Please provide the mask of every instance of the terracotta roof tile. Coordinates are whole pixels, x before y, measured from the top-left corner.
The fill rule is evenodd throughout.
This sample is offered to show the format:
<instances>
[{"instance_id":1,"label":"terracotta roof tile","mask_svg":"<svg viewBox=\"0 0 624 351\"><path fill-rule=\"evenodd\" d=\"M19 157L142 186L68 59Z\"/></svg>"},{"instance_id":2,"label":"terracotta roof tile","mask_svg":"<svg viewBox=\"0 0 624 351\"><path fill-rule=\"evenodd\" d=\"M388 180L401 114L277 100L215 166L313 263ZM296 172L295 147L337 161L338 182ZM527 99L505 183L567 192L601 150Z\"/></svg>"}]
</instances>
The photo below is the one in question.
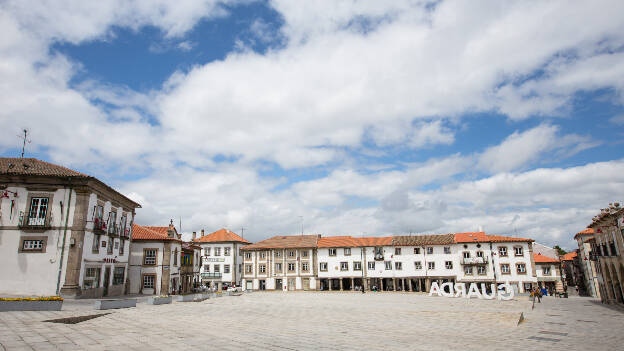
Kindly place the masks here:
<instances>
[{"instance_id":1,"label":"terracotta roof tile","mask_svg":"<svg viewBox=\"0 0 624 351\"><path fill-rule=\"evenodd\" d=\"M371 247L376 246L388 246L392 244L392 237L363 237L341 236L331 236L329 237L323 237L319 238L318 243L318 248L339 247L363 247L367 246Z\"/></svg>"},{"instance_id":2,"label":"terracotta roof tile","mask_svg":"<svg viewBox=\"0 0 624 351\"><path fill-rule=\"evenodd\" d=\"M0 174L13 175L37 175L46 176L69 177L73 177L88 178L89 176L83 173L72 170L68 168L43 161L33 158L0 158Z\"/></svg>"},{"instance_id":3,"label":"terracotta roof tile","mask_svg":"<svg viewBox=\"0 0 624 351\"><path fill-rule=\"evenodd\" d=\"M452 234L432 234L428 235L401 236L395 236L392 241L392 245L399 246L412 246L435 245L449 245L455 243L455 236Z\"/></svg>"},{"instance_id":4,"label":"terracotta roof tile","mask_svg":"<svg viewBox=\"0 0 624 351\"><path fill-rule=\"evenodd\" d=\"M567 253L561 257L561 260L566 261L572 261L573 259L577 257L578 253L576 251L572 251L572 252Z\"/></svg>"},{"instance_id":5,"label":"terracotta roof tile","mask_svg":"<svg viewBox=\"0 0 624 351\"><path fill-rule=\"evenodd\" d=\"M586 229L575 234L574 239L578 239L579 236L584 235L590 235L595 234L595 232L593 228L586 228Z\"/></svg>"},{"instance_id":6,"label":"terracotta roof tile","mask_svg":"<svg viewBox=\"0 0 624 351\"><path fill-rule=\"evenodd\" d=\"M221 229L214 232L200 237L194 240L196 242L233 242L250 243L250 242L242 238L235 233L226 229Z\"/></svg>"},{"instance_id":7,"label":"terracotta roof tile","mask_svg":"<svg viewBox=\"0 0 624 351\"><path fill-rule=\"evenodd\" d=\"M145 240L154 241L182 241L176 237L169 237L167 234L168 227L148 226L141 226L137 224L133 224L132 240L135 241Z\"/></svg>"},{"instance_id":8,"label":"terracotta roof tile","mask_svg":"<svg viewBox=\"0 0 624 351\"><path fill-rule=\"evenodd\" d=\"M534 262L537 263L556 263L561 262L557 259L549 257L539 254L535 254L533 255L534 259Z\"/></svg>"},{"instance_id":9,"label":"terracotta roof tile","mask_svg":"<svg viewBox=\"0 0 624 351\"><path fill-rule=\"evenodd\" d=\"M495 235L489 235L484 232L469 232L465 233L455 233L455 240L457 243L480 242L533 242L533 239L512 237L507 236Z\"/></svg>"},{"instance_id":10,"label":"terracotta roof tile","mask_svg":"<svg viewBox=\"0 0 624 351\"><path fill-rule=\"evenodd\" d=\"M319 235L293 235L291 236L275 236L265 240L249 245L247 245L241 248L243 250L257 250L261 249L282 248L316 248L319 237Z\"/></svg>"}]
</instances>

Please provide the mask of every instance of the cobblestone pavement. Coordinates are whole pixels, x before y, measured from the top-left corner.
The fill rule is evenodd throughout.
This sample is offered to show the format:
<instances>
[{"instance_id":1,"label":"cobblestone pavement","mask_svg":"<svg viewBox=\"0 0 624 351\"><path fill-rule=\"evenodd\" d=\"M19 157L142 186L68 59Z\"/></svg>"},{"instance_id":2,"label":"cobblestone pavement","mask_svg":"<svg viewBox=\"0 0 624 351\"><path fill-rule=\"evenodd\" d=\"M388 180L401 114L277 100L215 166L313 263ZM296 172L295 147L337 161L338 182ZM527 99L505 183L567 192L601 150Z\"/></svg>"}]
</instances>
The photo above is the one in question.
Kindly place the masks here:
<instances>
[{"instance_id":1,"label":"cobblestone pavement","mask_svg":"<svg viewBox=\"0 0 624 351\"><path fill-rule=\"evenodd\" d=\"M154 306L139 302L136 308L107 311L90 311L91 302L66 301L62 312L0 312L0 350L46 350L50 349L73 350L170 350L174 349L261 350L437 350L618 350L624 345L624 314L619 308L604 306L592 299L575 297L567 299L545 298L532 309L528 297L518 297L513 301L495 301L434 297L413 293L381 293L297 292L293 293L271 292L256 292L239 296L226 296L203 301ZM112 313L75 324L43 322L49 319L105 313ZM517 325L518 317L522 311L526 320Z\"/></svg>"}]
</instances>

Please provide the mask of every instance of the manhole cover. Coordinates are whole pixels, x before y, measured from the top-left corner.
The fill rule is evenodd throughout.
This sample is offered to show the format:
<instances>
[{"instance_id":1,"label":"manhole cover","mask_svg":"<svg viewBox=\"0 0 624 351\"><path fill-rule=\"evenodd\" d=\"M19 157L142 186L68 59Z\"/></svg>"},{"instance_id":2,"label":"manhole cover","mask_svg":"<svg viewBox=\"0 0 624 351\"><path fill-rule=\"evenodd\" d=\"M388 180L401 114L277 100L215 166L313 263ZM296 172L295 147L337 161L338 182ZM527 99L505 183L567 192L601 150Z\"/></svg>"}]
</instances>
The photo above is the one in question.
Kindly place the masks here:
<instances>
[{"instance_id":1,"label":"manhole cover","mask_svg":"<svg viewBox=\"0 0 624 351\"><path fill-rule=\"evenodd\" d=\"M98 314L81 316L69 317L56 319L46 320L44 322L60 323L67 324L75 324L106 315L111 313L101 313L103 314Z\"/></svg>"}]
</instances>

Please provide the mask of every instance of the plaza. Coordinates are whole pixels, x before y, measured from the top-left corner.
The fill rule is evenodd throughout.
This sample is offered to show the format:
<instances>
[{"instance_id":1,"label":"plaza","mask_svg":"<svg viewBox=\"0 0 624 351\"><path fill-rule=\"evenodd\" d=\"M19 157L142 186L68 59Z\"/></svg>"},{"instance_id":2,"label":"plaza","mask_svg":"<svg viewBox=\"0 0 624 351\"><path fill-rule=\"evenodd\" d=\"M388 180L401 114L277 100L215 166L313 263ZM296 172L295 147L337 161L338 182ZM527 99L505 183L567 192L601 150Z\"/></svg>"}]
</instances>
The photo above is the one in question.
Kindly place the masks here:
<instances>
[{"instance_id":1,"label":"plaza","mask_svg":"<svg viewBox=\"0 0 624 351\"><path fill-rule=\"evenodd\" d=\"M93 300L66 300L61 312L0 312L0 350L111 350L122 349L145 350L199 349L238 350L374 350L421 349L468 350L585 349L608 350L619 349L623 342L624 314L618 306L604 305L595 299L582 297L558 298L546 297L532 309L532 303L527 296L517 296L511 301L434 297L416 293L298 292L255 292L234 296L224 296L203 301L154 306L145 303L144 298L140 298L136 308L104 311L93 311ZM102 316L74 324L52 323L45 320L102 314ZM518 324L521 313L524 319Z\"/></svg>"}]
</instances>

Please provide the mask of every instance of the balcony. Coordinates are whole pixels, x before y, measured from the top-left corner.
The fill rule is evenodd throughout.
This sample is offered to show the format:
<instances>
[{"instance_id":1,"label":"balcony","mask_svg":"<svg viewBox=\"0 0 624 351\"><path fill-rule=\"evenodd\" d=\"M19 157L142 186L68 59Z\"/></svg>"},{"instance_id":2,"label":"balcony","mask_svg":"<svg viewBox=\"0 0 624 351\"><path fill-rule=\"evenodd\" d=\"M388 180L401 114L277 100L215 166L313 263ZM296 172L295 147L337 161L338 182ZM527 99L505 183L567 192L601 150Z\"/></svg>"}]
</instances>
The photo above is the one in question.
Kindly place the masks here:
<instances>
[{"instance_id":1,"label":"balcony","mask_svg":"<svg viewBox=\"0 0 624 351\"><path fill-rule=\"evenodd\" d=\"M25 216L22 217L19 222L18 225L19 228L24 231L43 231L51 229L52 216L51 215L44 218Z\"/></svg>"},{"instance_id":2,"label":"balcony","mask_svg":"<svg viewBox=\"0 0 624 351\"><path fill-rule=\"evenodd\" d=\"M103 219L99 218L94 218L93 225L93 230L94 234L99 235L105 235L107 230L107 226Z\"/></svg>"},{"instance_id":3,"label":"balcony","mask_svg":"<svg viewBox=\"0 0 624 351\"><path fill-rule=\"evenodd\" d=\"M211 273L209 272L203 272L205 273L201 273L201 278L204 279L215 279L220 278L222 277L222 273L218 272Z\"/></svg>"},{"instance_id":4,"label":"balcony","mask_svg":"<svg viewBox=\"0 0 624 351\"><path fill-rule=\"evenodd\" d=\"M475 257L473 258L462 258L461 264L464 265L483 265L488 263L488 261L486 258L482 257Z\"/></svg>"}]
</instances>

